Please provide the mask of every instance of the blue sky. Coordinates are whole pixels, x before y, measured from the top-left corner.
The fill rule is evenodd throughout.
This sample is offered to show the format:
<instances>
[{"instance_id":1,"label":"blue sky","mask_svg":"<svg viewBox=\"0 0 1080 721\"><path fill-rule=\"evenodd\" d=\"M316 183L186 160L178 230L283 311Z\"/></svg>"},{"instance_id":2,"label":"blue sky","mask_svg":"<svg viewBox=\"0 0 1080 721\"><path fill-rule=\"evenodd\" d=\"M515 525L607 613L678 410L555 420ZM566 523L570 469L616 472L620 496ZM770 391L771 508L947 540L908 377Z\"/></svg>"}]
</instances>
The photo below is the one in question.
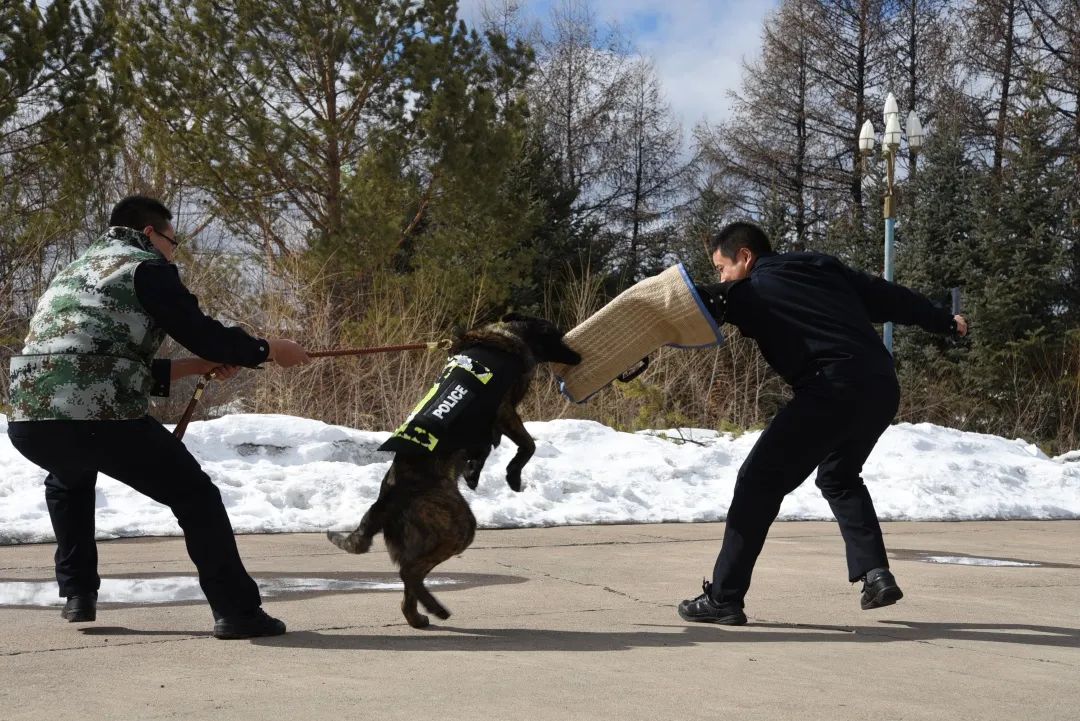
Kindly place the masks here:
<instances>
[{"instance_id":1,"label":"blue sky","mask_svg":"<svg viewBox=\"0 0 1080 721\"><path fill-rule=\"evenodd\" d=\"M753 58L759 53L762 24L767 14L778 6L778 0L590 0L589 5L593 8L599 23L615 23L640 53L654 60L669 102L685 128L689 129L702 120L714 123L726 119L730 112L729 90L738 89L742 57ZM548 16L552 6L564 0L521 0L526 18L543 22ZM461 15L469 22L477 22L484 0L460 0Z\"/></svg>"}]
</instances>

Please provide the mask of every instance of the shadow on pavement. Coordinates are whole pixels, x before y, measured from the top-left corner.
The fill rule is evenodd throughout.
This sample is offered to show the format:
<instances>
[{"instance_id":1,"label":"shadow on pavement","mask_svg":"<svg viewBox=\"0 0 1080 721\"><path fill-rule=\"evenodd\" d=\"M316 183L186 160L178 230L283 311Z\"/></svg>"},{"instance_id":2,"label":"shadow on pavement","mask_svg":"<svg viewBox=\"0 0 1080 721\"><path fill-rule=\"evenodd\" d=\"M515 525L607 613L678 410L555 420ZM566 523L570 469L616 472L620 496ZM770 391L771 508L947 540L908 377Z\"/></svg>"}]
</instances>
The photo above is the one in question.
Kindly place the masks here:
<instances>
[{"instance_id":1,"label":"shadow on pavement","mask_svg":"<svg viewBox=\"0 0 1080 721\"><path fill-rule=\"evenodd\" d=\"M399 635L322 633L315 631L297 631L284 636L251 640L258 645L336 650L453 651L615 651L646 647L675 647L714 643L821 642L857 643L919 642L943 640L1009 643L1033 646L1080 648L1080 629L1020 624L930 623L884 620L881 625L856 627L819 625L809 626L763 622L749 624L743 627L707 626L657 626L671 631L602 632L530 629L461 628L436 624L423 631L407 631Z\"/></svg>"},{"instance_id":2,"label":"shadow on pavement","mask_svg":"<svg viewBox=\"0 0 1080 721\"><path fill-rule=\"evenodd\" d=\"M91 626L77 629L85 636L104 636L108 637L119 636L210 636L212 631L205 629L199 631L169 630L142 630L119 626Z\"/></svg>"}]
</instances>

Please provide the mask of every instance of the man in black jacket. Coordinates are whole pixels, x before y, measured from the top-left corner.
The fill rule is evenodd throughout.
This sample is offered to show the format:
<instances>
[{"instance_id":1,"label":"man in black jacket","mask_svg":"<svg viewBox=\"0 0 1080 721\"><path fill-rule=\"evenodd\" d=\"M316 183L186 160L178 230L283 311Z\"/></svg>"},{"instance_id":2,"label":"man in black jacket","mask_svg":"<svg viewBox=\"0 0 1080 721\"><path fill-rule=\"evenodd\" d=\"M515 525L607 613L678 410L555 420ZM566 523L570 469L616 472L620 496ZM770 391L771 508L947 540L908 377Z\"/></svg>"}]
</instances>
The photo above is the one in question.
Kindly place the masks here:
<instances>
[{"instance_id":1,"label":"man in black jacket","mask_svg":"<svg viewBox=\"0 0 1080 721\"><path fill-rule=\"evenodd\" d=\"M792 386L795 395L763 432L740 469L728 513L722 547L714 568L712 582L704 582L702 596L681 602L677 611L684 620L735 625L745 624L744 601L756 560L785 495L795 489L817 468L816 482L838 521L846 548L849 581L863 580L861 607L865 610L894 604L903 595L890 571L879 522L869 493L860 476L863 464L898 409L899 391L893 361L871 324L888 321L919 326L931 332L967 335L966 320L932 304L928 299L904 287L851 269L831 256L809 252L774 254L766 233L751 223L728 224L710 240L710 253L722 283L698 287L713 303L714 316L738 327L742 335L755 339L766 361Z\"/></svg>"}]
</instances>

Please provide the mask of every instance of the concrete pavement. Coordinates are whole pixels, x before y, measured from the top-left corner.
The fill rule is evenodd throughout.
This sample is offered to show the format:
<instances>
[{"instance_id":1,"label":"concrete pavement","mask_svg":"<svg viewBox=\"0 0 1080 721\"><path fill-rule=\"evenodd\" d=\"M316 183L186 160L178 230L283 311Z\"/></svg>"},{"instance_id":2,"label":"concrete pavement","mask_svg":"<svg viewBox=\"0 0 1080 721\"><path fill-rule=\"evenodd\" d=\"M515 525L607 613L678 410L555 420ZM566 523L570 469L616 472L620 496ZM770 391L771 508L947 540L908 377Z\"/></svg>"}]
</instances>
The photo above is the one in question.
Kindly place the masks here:
<instances>
[{"instance_id":1,"label":"concrete pavement","mask_svg":"<svg viewBox=\"0 0 1080 721\"><path fill-rule=\"evenodd\" d=\"M831 523L778 523L765 547L746 608L751 623L739 628L684 624L673 610L677 600L696 595L719 547L723 524L672 524L482 531L468 552L436 569L433 575L456 583L432 589L454 615L422 632L407 627L398 609L400 591L312 592L269 599L265 607L288 623L291 633L279 638L223 642L210 637L211 616L205 604L115 605L103 597L96 624L67 624L56 609L0 606L0 719L531 719L800 719L980 719L1080 720L1080 522L895 523L885 525L894 571L907 596L895 606L866 613L858 609L858 587L846 583L842 541ZM318 535L239 536L242 555L256 577L395 580L394 569L380 544L364 557L343 554ZM192 575L181 538L118 541L99 544L103 577ZM0 547L0 582L51 579L52 545ZM982 557L1031 562L1040 566L996 567L928 563L931 556Z\"/></svg>"}]
</instances>

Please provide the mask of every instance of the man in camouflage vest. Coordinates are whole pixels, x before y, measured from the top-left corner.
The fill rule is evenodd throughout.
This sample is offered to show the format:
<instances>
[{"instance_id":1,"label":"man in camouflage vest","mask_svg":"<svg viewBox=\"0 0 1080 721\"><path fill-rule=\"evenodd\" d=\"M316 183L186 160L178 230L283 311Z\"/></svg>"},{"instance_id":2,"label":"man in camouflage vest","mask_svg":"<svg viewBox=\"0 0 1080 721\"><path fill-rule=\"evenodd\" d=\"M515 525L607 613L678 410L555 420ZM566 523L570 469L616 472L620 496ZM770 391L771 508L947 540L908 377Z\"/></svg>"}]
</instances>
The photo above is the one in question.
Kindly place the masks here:
<instances>
[{"instance_id":1,"label":"man in camouflage vest","mask_svg":"<svg viewBox=\"0 0 1080 721\"><path fill-rule=\"evenodd\" d=\"M169 210L156 199L132 195L114 206L108 231L56 277L38 303L22 353L10 361L11 420L8 433L14 448L47 471L46 500L57 541L55 561L60 594L68 599L61 616L70 621L95 621L99 585L94 525L96 476L100 471L170 507L184 533L186 545L215 618L214 635L220 638L247 638L285 633L285 624L263 612L258 588L243 566L220 492L183 444L148 414L149 395L168 395L171 380L215 371L217 378L232 377L241 366L254 367L270 359L284 368L309 361L303 348L291 340L255 338L239 328L225 326L201 312L196 297L185 288L172 261L178 243ZM198 357L173 360L153 358L167 334Z\"/></svg>"}]
</instances>

